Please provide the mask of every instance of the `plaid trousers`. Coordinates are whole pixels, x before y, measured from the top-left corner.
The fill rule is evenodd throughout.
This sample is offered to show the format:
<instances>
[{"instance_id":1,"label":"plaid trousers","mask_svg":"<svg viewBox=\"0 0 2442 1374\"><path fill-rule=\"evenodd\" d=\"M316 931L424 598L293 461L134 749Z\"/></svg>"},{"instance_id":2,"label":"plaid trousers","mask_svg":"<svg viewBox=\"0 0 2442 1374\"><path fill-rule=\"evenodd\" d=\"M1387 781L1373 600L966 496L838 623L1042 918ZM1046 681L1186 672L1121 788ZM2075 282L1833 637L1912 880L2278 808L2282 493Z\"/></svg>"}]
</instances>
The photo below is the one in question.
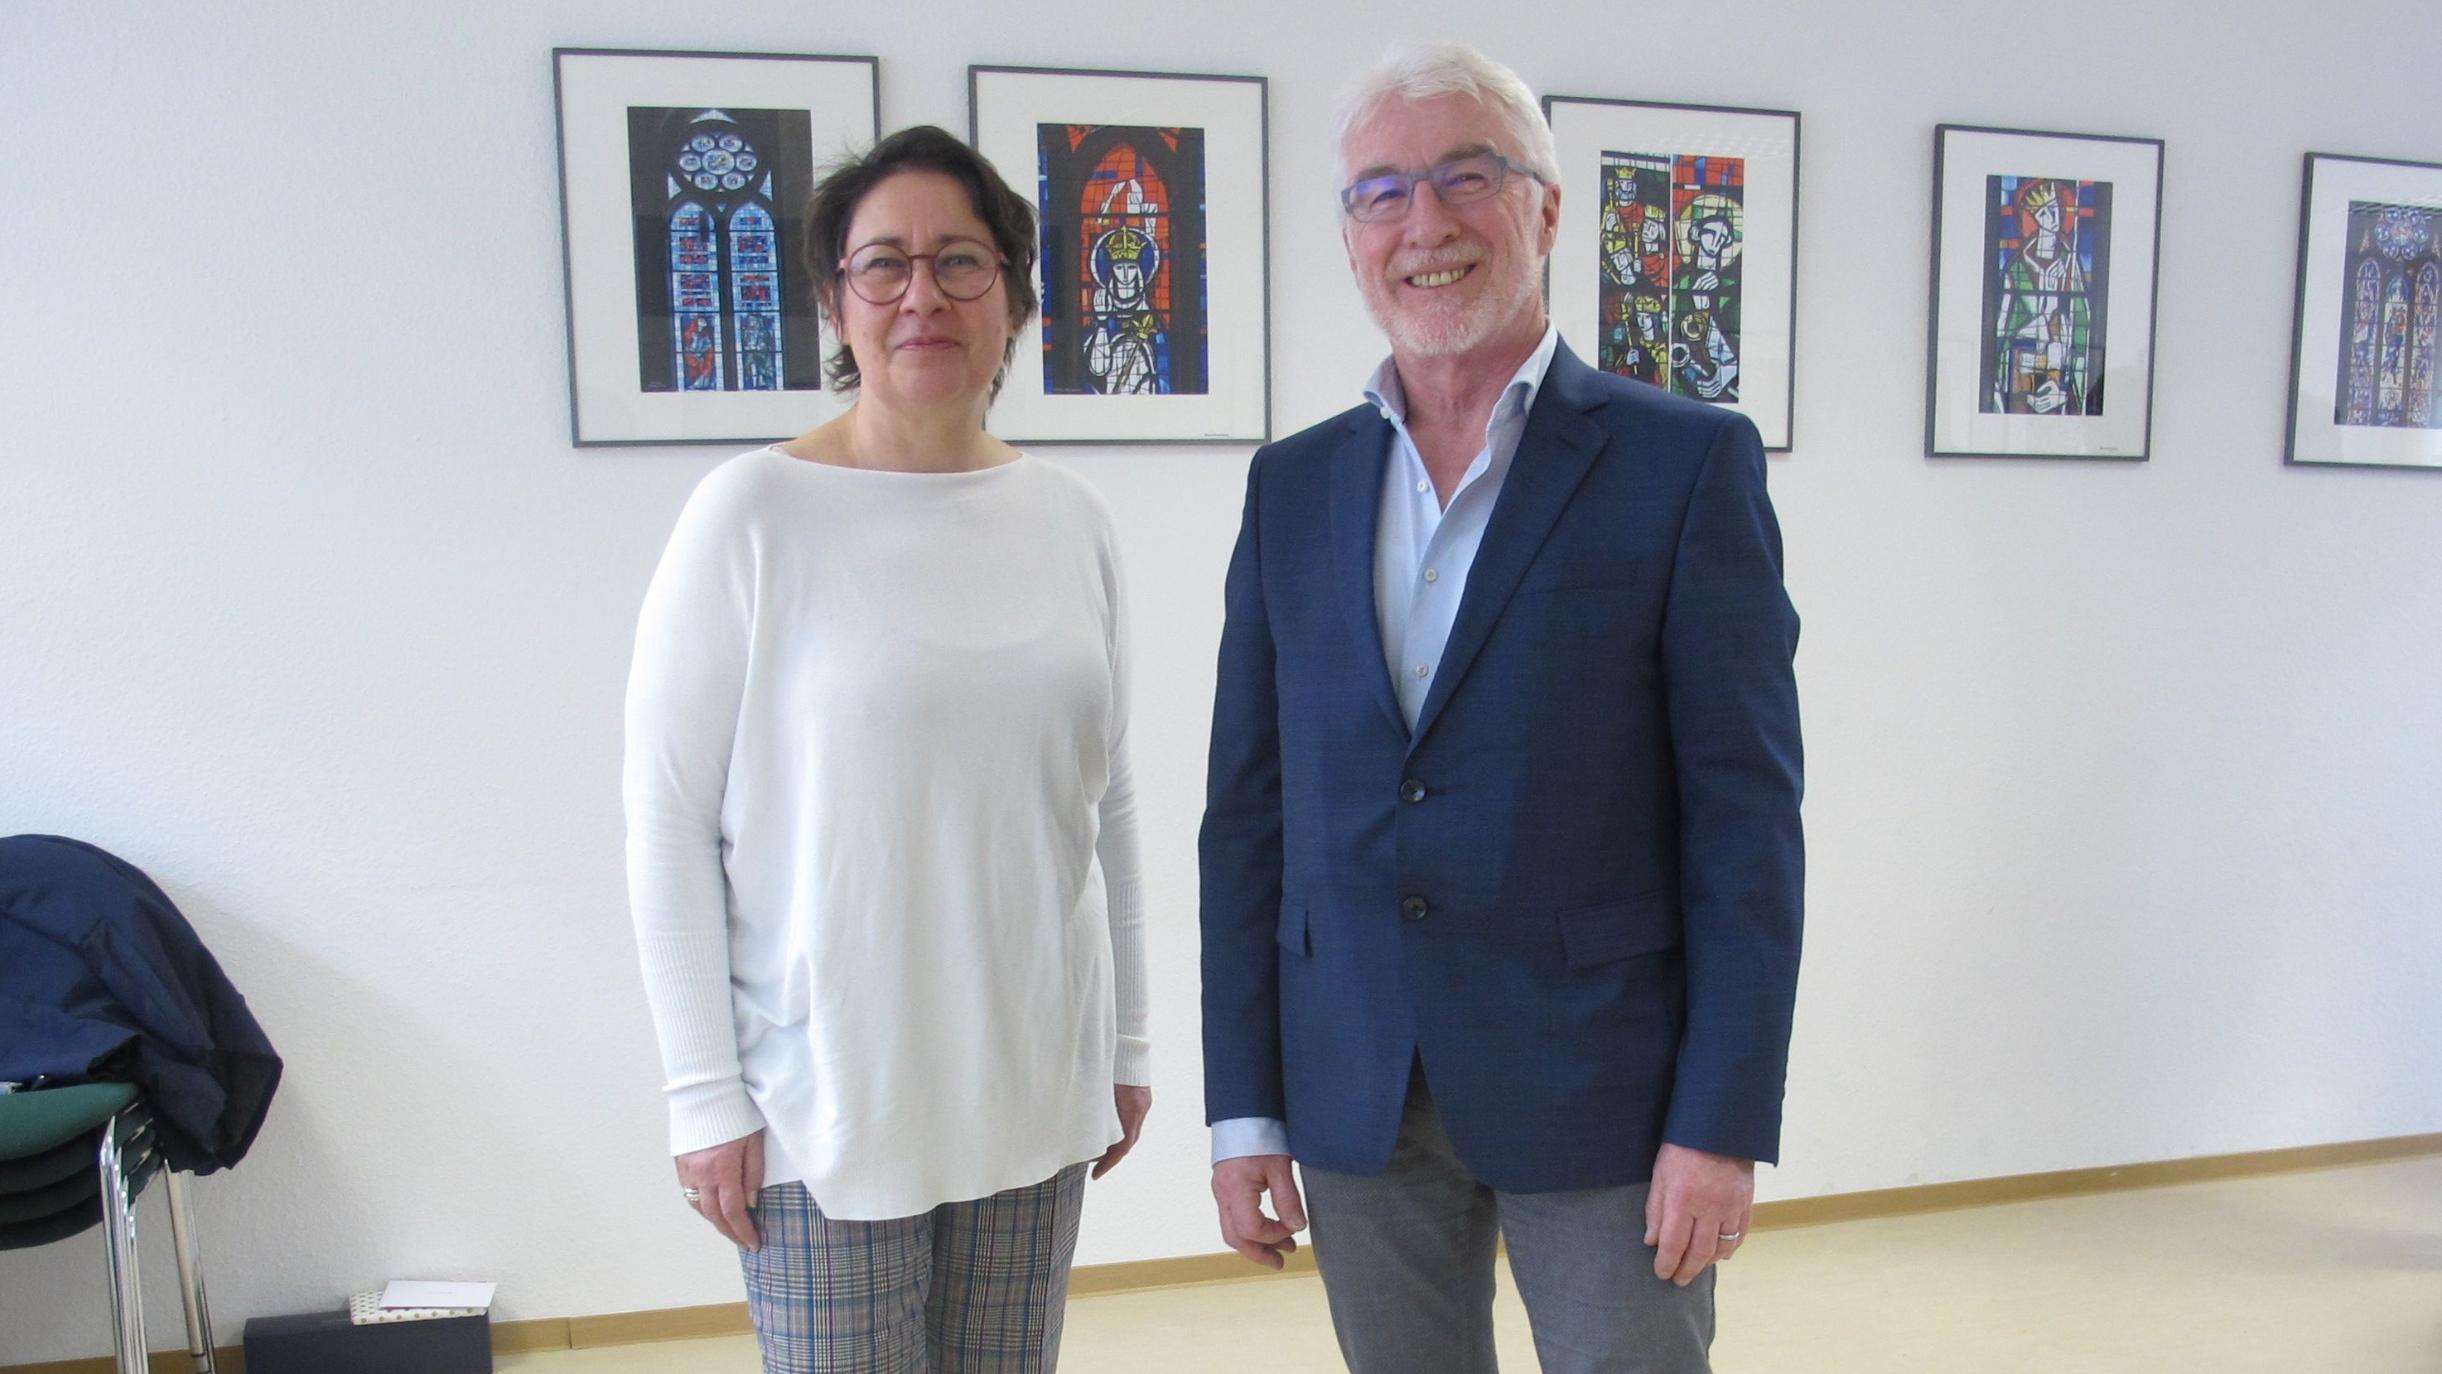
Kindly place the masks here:
<instances>
[{"instance_id":1,"label":"plaid trousers","mask_svg":"<svg viewBox=\"0 0 2442 1374\"><path fill-rule=\"evenodd\" d=\"M741 1253L749 1304L767 1374L1047 1374L1056 1369L1065 1303L1088 1164L1067 1167L1043 1182L885 1222L826 1219L802 1182L763 1188L756 1213L763 1248Z\"/></svg>"}]
</instances>

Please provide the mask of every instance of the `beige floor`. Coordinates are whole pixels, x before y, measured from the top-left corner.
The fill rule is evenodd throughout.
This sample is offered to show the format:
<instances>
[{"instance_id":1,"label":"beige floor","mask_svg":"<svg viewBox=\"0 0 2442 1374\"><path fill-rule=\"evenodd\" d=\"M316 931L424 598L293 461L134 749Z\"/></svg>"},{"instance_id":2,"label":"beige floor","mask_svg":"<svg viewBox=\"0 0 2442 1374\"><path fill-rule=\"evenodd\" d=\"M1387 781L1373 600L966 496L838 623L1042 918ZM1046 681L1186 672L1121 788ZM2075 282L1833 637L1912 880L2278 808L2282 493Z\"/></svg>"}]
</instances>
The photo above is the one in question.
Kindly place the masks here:
<instances>
[{"instance_id":1,"label":"beige floor","mask_svg":"<svg viewBox=\"0 0 2442 1374\"><path fill-rule=\"evenodd\" d=\"M1760 1233L1724 1276L1717 1374L2435 1374L2442 1369L2442 1157L2406 1162ZM1063 1367L1071 1374L1186 1374L1190 1371L1326 1374L1340 1370L1318 1281L1309 1277L1076 1299L1069 1310ZM759 1367L749 1337L500 1358L499 1369L517 1374L753 1374ZM1524 1313L1504 1283L1498 1309L1502 1360L1512 1373L1536 1369Z\"/></svg>"}]
</instances>

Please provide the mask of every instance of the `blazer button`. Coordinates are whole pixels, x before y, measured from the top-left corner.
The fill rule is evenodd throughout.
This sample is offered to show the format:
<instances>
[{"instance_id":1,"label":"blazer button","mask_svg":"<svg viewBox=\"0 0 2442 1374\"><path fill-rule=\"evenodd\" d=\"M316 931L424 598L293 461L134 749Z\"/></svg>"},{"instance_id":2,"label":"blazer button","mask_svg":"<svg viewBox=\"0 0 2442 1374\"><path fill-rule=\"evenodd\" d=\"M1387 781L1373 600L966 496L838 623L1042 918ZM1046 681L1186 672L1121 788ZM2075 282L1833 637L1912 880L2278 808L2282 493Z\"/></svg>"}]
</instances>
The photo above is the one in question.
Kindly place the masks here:
<instances>
[{"instance_id":1,"label":"blazer button","mask_svg":"<svg viewBox=\"0 0 2442 1374\"><path fill-rule=\"evenodd\" d=\"M1411 803L1421 802L1427 795L1427 789L1421 781L1412 778L1403 781L1398 792L1402 800Z\"/></svg>"},{"instance_id":2,"label":"blazer button","mask_svg":"<svg viewBox=\"0 0 2442 1374\"><path fill-rule=\"evenodd\" d=\"M1402 899L1401 910L1404 918L1410 921L1420 921L1426 918L1430 909L1428 901L1420 896L1409 896Z\"/></svg>"}]
</instances>

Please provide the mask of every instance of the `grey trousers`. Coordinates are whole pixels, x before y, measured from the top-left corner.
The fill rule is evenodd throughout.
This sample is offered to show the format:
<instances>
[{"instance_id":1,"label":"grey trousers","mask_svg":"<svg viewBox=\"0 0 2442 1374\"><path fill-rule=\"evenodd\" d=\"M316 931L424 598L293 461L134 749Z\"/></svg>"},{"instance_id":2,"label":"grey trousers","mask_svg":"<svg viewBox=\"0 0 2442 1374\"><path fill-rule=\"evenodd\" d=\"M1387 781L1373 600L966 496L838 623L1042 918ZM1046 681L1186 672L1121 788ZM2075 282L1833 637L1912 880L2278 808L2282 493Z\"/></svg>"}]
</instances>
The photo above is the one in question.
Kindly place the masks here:
<instances>
[{"instance_id":1,"label":"grey trousers","mask_svg":"<svg viewBox=\"0 0 2442 1374\"><path fill-rule=\"evenodd\" d=\"M1419 1073L1412 1080L1395 1152L1386 1173L1372 1178L1301 1167L1312 1238L1339 1344L1351 1374L1497 1374L1492 1317L1496 1233L1506 1241L1512 1274L1526 1307L1543 1374L1707 1374L1714 1327L1714 1269L1682 1289L1653 1274L1653 1251L1643 1243L1646 1184L1552 1194L1500 1192L1477 1181L1456 1156Z\"/></svg>"}]
</instances>

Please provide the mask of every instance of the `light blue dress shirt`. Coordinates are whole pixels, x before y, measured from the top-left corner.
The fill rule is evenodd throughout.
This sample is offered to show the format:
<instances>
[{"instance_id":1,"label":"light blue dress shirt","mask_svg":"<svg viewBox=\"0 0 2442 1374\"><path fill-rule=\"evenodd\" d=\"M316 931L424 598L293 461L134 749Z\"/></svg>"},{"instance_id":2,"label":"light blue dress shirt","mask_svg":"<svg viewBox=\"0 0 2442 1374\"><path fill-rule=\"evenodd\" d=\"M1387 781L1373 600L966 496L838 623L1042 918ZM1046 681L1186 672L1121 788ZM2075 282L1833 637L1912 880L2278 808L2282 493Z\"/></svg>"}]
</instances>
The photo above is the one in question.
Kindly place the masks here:
<instances>
[{"instance_id":1,"label":"light blue dress shirt","mask_svg":"<svg viewBox=\"0 0 2442 1374\"><path fill-rule=\"evenodd\" d=\"M1446 508L1441 503L1405 422L1406 402L1394 360L1386 359L1375 371L1364 394L1392 426L1375 532L1374 596L1382 651L1406 725L1413 731L1438 669L1481 540L1514 459L1531 409L1558 344L1557 326L1547 324L1542 340L1509 381L1488 418L1484 444L1461 477ZM1212 1123L1212 1160L1288 1152L1286 1124L1271 1118L1241 1117Z\"/></svg>"}]
</instances>

